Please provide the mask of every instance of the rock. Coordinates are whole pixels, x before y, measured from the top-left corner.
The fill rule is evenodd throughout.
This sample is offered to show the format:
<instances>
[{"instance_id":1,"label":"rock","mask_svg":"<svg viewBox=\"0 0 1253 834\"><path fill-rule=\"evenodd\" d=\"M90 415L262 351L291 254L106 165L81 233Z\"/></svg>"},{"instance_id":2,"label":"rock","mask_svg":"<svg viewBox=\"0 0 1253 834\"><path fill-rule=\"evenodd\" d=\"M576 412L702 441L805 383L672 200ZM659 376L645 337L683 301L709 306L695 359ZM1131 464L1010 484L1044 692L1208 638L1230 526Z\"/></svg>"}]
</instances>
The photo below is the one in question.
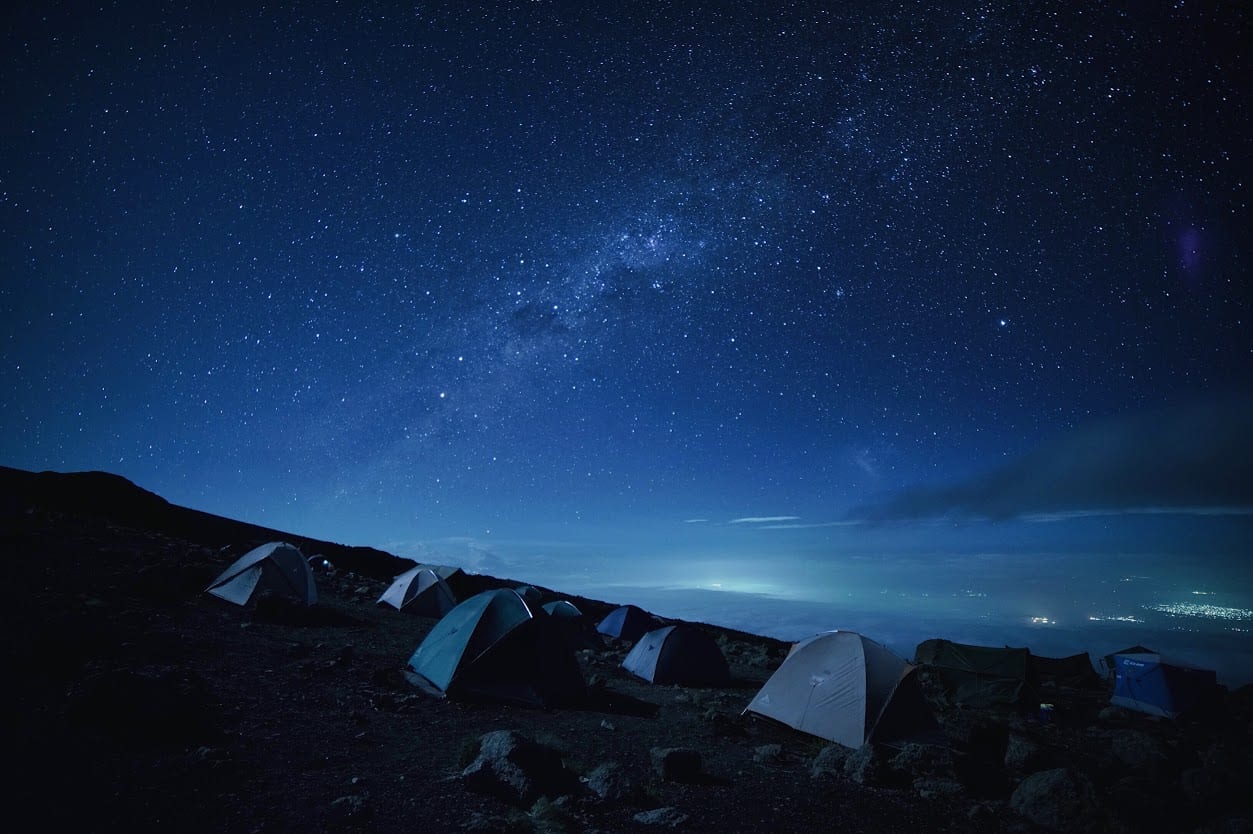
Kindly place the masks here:
<instances>
[{"instance_id":1,"label":"rock","mask_svg":"<svg viewBox=\"0 0 1253 834\"><path fill-rule=\"evenodd\" d=\"M843 774L845 762L852 753L852 749L838 744L832 744L824 747L815 758L810 768L810 774L812 778L819 778L829 776L838 776Z\"/></svg>"},{"instance_id":2,"label":"rock","mask_svg":"<svg viewBox=\"0 0 1253 834\"><path fill-rule=\"evenodd\" d=\"M1011 795L1010 805L1015 811L1045 829L1066 832L1092 830L1096 828L1100 815L1097 809L1093 785L1085 775L1069 768L1060 768L1032 774L1022 781Z\"/></svg>"},{"instance_id":3,"label":"rock","mask_svg":"<svg viewBox=\"0 0 1253 834\"><path fill-rule=\"evenodd\" d=\"M633 816L633 821L646 825L654 825L675 828L685 823L689 817L673 807L663 807L656 809L638 813Z\"/></svg>"},{"instance_id":4,"label":"rock","mask_svg":"<svg viewBox=\"0 0 1253 834\"><path fill-rule=\"evenodd\" d=\"M1130 711L1113 705L1102 708L1098 714L1098 720L1107 723L1123 723L1130 719L1131 715Z\"/></svg>"},{"instance_id":5,"label":"rock","mask_svg":"<svg viewBox=\"0 0 1253 834\"><path fill-rule=\"evenodd\" d=\"M1004 760L1005 766L1013 770L1024 772L1028 772L1038 769L1042 758L1039 746L1025 736L1018 734L1011 734L1007 742Z\"/></svg>"},{"instance_id":6,"label":"rock","mask_svg":"<svg viewBox=\"0 0 1253 834\"><path fill-rule=\"evenodd\" d=\"M951 751L946 747L913 743L906 743L899 752L888 761L888 767L906 783L910 783L919 779L934 778L950 779L953 775L953 761Z\"/></svg>"},{"instance_id":7,"label":"rock","mask_svg":"<svg viewBox=\"0 0 1253 834\"><path fill-rule=\"evenodd\" d=\"M1204 806L1211 806L1218 803L1223 803L1232 798L1238 793L1238 786L1233 771L1207 765L1202 767L1184 770L1180 775L1180 784L1183 792L1191 801Z\"/></svg>"},{"instance_id":8,"label":"rock","mask_svg":"<svg viewBox=\"0 0 1253 834\"><path fill-rule=\"evenodd\" d=\"M532 807L528 813L529 820L535 834L570 834L578 829L577 821L573 814L568 810L563 799L552 801L542 796Z\"/></svg>"},{"instance_id":9,"label":"rock","mask_svg":"<svg viewBox=\"0 0 1253 834\"><path fill-rule=\"evenodd\" d=\"M867 785L881 783L886 769L882 754L875 745L868 743L849 754L844 763L844 774L857 783Z\"/></svg>"},{"instance_id":10,"label":"rock","mask_svg":"<svg viewBox=\"0 0 1253 834\"><path fill-rule=\"evenodd\" d=\"M913 783L913 787L920 797L926 799L948 797L959 795L965 791L961 783L953 779L926 777L917 779Z\"/></svg>"},{"instance_id":11,"label":"rock","mask_svg":"<svg viewBox=\"0 0 1253 834\"><path fill-rule=\"evenodd\" d=\"M1169 761L1167 748L1160 740L1145 732L1138 730L1127 729L1115 731L1111 736L1110 750L1117 761L1133 770L1147 774L1160 775L1168 769Z\"/></svg>"},{"instance_id":12,"label":"rock","mask_svg":"<svg viewBox=\"0 0 1253 834\"><path fill-rule=\"evenodd\" d=\"M754 748L753 757L754 761L760 763L772 763L778 761L782 755L782 746L779 744L767 744Z\"/></svg>"},{"instance_id":13,"label":"rock","mask_svg":"<svg viewBox=\"0 0 1253 834\"><path fill-rule=\"evenodd\" d=\"M615 762L607 762L598 766L587 776L586 785L589 790L601 799L611 801L618 801L626 799L632 795L634 787L630 779L621 765Z\"/></svg>"},{"instance_id":14,"label":"rock","mask_svg":"<svg viewBox=\"0 0 1253 834\"><path fill-rule=\"evenodd\" d=\"M559 752L551 748L541 745L514 731L495 731L481 736L478 755L462 772L462 778L469 789L498 797L506 801L528 807L542 796L553 797L576 793L580 787L577 776L565 768Z\"/></svg>"},{"instance_id":15,"label":"rock","mask_svg":"<svg viewBox=\"0 0 1253 834\"><path fill-rule=\"evenodd\" d=\"M371 815L371 811L366 801L366 797L362 795L346 795L333 800L331 804L332 815L340 819L359 819L366 818Z\"/></svg>"},{"instance_id":16,"label":"rock","mask_svg":"<svg viewBox=\"0 0 1253 834\"><path fill-rule=\"evenodd\" d=\"M673 781L690 781L699 776L702 764L701 755L698 751L688 748L666 748L654 747L650 752L654 772L664 780Z\"/></svg>"}]
</instances>

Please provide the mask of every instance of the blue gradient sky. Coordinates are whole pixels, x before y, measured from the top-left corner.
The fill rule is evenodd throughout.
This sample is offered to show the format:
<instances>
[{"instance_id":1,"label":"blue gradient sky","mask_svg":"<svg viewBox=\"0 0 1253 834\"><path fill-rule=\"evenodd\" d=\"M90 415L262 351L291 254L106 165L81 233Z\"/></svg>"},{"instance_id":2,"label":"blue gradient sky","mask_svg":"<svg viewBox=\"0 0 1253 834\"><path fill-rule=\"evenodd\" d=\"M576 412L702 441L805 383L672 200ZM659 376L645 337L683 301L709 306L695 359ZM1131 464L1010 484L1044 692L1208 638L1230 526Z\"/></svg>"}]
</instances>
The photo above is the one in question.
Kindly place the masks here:
<instances>
[{"instance_id":1,"label":"blue gradient sky","mask_svg":"<svg viewBox=\"0 0 1253 834\"><path fill-rule=\"evenodd\" d=\"M32 8L10 13L3 35L4 140L0 148L1 461L27 469L109 469L182 504L302 533L493 570L556 586L668 597L779 634L804 599L814 613L795 628L847 627L853 611L916 617L927 628L1046 615L1100 629L1102 589L1144 574L1139 610L1197 590L1221 590L1229 608L1246 609L1253 482L1248 180L1247 11L1228 5L1074 8L1073 3L990 3L929 9L891 2L762 10L719 4L521 4L220 6L211 10ZM1153 628L1241 640L1253 621L1152 613Z\"/></svg>"}]
</instances>

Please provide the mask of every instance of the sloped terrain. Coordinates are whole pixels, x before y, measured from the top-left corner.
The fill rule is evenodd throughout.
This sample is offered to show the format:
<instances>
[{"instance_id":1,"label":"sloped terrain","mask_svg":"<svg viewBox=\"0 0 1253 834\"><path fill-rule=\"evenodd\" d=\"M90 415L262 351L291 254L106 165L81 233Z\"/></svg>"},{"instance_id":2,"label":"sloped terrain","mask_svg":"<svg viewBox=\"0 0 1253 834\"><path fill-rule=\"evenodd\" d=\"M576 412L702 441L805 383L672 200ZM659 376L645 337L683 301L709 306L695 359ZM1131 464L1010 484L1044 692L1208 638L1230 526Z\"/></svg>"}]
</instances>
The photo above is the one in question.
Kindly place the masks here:
<instances>
[{"instance_id":1,"label":"sloped terrain","mask_svg":"<svg viewBox=\"0 0 1253 834\"><path fill-rule=\"evenodd\" d=\"M298 610L271 602L245 610L202 593L205 586L238 555L280 533L205 515L200 529L181 507L136 513L79 495L68 507L55 489L23 494L24 474L7 477L0 541L9 575L1 587L9 753L16 771L9 781L11 813L55 830L300 832L611 831L790 831L895 832L1081 830L1248 831L1250 693L1233 693L1204 720L1165 722L1106 708L1107 691L1055 689L1053 718L1044 724L1034 712L960 709L929 687L950 747L849 751L740 712L786 654L786 644L708 626L730 662L733 684L724 688L653 687L619 668L629 644L578 653L592 695L583 709L547 710L433 699L408 686L399 670L435 621L374 606L392 573L390 561L372 555L356 564L345 548L337 571L318 573L319 606ZM462 776L488 732L512 730L552 751L575 780L567 796L518 799ZM700 754L695 770L664 774L656 748L684 748ZM453 586L459 597L514 582L470 575ZM613 607L606 602L573 598L581 609L598 619ZM302 539L305 551L328 552L333 545ZM607 772L615 785L597 794ZM560 595L540 588L545 602Z\"/></svg>"}]
</instances>

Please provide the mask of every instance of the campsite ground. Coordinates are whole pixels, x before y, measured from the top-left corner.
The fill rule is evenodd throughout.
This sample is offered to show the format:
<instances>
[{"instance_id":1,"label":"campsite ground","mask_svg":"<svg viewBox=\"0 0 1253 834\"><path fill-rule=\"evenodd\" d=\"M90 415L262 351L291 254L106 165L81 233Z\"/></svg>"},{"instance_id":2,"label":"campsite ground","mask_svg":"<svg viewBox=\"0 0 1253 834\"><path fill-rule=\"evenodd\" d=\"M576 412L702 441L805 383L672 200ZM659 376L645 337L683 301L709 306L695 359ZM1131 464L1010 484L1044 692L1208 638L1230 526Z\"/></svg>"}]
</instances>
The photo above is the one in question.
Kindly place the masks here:
<instances>
[{"instance_id":1,"label":"campsite ground","mask_svg":"<svg viewBox=\"0 0 1253 834\"><path fill-rule=\"evenodd\" d=\"M676 830L734 832L839 830L845 832L1035 831L1038 827L1010 808L1010 794L1030 773L1065 767L1084 775L1095 796L1077 796L1078 813L1061 824L1101 830L1248 831L1249 697L1241 692L1203 722L1177 723L1105 712L1106 691L1056 690L1054 720L1042 725L1029 713L966 710L938 702L946 731L959 754L942 762L815 769L823 742L740 711L786 654L786 645L755 636L711 628L730 661L735 684L718 690L653 687L620 670L625 644L579 654L594 695L585 708L552 711L428 699L406 684L398 671L435 621L374 607L388 578L345 572L317 577L322 601L309 612L274 606L247 611L203 594L204 586L236 556L259 541L222 539L229 526L206 526L204 535L122 525L108 517L38 505L10 494L0 530L9 577L2 587L10 760L17 766L8 784L10 814L56 829L278 832L643 831L662 826L635 821L640 812L672 807ZM566 766L584 776L612 761L633 785L623 797L606 800L590 794L520 807L470 789L459 774L476 752L483 733L513 729L562 752ZM691 747L702 755L701 773L680 782L661 779L649 755L657 747ZM486 577L467 577L458 594L510 583ZM574 599L592 617L605 614L608 603Z\"/></svg>"}]
</instances>

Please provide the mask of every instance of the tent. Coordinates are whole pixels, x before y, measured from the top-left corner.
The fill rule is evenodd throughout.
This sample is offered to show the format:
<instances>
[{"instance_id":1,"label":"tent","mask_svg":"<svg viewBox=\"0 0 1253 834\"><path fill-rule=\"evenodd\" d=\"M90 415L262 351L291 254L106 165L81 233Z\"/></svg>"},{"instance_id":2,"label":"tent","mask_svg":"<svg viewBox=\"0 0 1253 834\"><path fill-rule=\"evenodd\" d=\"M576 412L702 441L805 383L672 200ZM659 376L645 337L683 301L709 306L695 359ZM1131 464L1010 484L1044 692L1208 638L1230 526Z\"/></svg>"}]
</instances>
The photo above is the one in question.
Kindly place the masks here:
<instances>
[{"instance_id":1,"label":"tent","mask_svg":"<svg viewBox=\"0 0 1253 834\"><path fill-rule=\"evenodd\" d=\"M543 609L552 619L554 627L564 635L569 645L574 649L604 649L604 640L589 620L578 607L568 600L558 600L542 605Z\"/></svg>"},{"instance_id":2,"label":"tent","mask_svg":"<svg viewBox=\"0 0 1253 834\"><path fill-rule=\"evenodd\" d=\"M942 639L930 639L919 644L916 649L915 661L931 668L952 700L968 705L1021 704L1035 697L1036 688L1030 653L1026 648L997 648L962 644Z\"/></svg>"},{"instance_id":3,"label":"tent","mask_svg":"<svg viewBox=\"0 0 1253 834\"><path fill-rule=\"evenodd\" d=\"M1105 676L1112 679L1115 674L1115 658L1118 654L1155 653L1153 649L1138 644L1103 656L1101 660L1102 671Z\"/></svg>"},{"instance_id":4,"label":"tent","mask_svg":"<svg viewBox=\"0 0 1253 834\"><path fill-rule=\"evenodd\" d=\"M924 700L914 667L877 642L851 631L823 632L797 644L744 710L772 718L803 732L856 749L869 741L887 743L924 738L938 729L934 717Z\"/></svg>"},{"instance_id":5,"label":"tent","mask_svg":"<svg viewBox=\"0 0 1253 834\"><path fill-rule=\"evenodd\" d=\"M1175 718L1204 704L1219 691L1215 672L1164 659L1160 654L1148 652L1114 654L1115 688L1110 704L1153 715Z\"/></svg>"},{"instance_id":6,"label":"tent","mask_svg":"<svg viewBox=\"0 0 1253 834\"><path fill-rule=\"evenodd\" d=\"M1099 685L1100 680L1086 651L1060 659L1030 654L1031 669L1036 679L1042 684L1050 683L1058 685L1078 688Z\"/></svg>"},{"instance_id":7,"label":"tent","mask_svg":"<svg viewBox=\"0 0 1253 834\"><path fill-rule=\"evenodd\" d=\"M542 613L537 617L516 592L509 589L487 590L464 601L443 617L411 655L404 673L407 680L424 691L444 697L497 700L546 707L578 702L585 696L585 684L575 656L561 635L554 630L552 619Z\"/></svg>"},{"instance_id":8,"label":"tent","mask_svg":"<svg viewBox=\"0 0 1253 834\"><path fill-rule=\"evenodd\" d=\"M515 588L516 592L530 605L538 605L542 598L542 594L536 587L529 585L520 585Z\"/></svg>"},{"instance_id":9,"label":"tent","mask_svg":"<svg viewBox=\"0 0 1253 834\"><path fill-rule=\"evenodd\" d=\"M297 547L283 542L272 542L251 550L237 560L218 576L206 589L208 593L238 605L246 605L260 594L268 593L306 605L314 605L317 601L315 581L307 561Z\"/></svg>"},{"instance_id":10,"label":"tent","mask_svg":"<svg viewBox=\"0 0 1253 834\"><path fill-rule=\"evenodd\" d=\"M693 626L681 624L654 630L642 636L623 661L622 666L631 673L654 684L675 684L687 686L723 686L729 684L730 676L727 662L716 642L705 631Z\"/></svg>"},{"instance_id":11,"label":"tent","mask_svg":"<svg viewBox=\"0 0 1253 834\"><path fill-rule=\"evenodd\" d=\"M648 632L658 627L660 623L649 613L633 605L626 605L618 608L608 614L597 626L597 631L608 636L634 642Z\"/></svg>"},{"instance_id":12,"label":"tent","mask_svg":"<svg viewBox=\"0 0 1253 834\"><path fill-rule=\"evenodd\" d=\"M456 599L446 582L428 568L415 566L397 576L388 588L377 601L377 605L386 605L410 613L433 617L442 617L456 606Z\"/></svg>"}]
</instances>

